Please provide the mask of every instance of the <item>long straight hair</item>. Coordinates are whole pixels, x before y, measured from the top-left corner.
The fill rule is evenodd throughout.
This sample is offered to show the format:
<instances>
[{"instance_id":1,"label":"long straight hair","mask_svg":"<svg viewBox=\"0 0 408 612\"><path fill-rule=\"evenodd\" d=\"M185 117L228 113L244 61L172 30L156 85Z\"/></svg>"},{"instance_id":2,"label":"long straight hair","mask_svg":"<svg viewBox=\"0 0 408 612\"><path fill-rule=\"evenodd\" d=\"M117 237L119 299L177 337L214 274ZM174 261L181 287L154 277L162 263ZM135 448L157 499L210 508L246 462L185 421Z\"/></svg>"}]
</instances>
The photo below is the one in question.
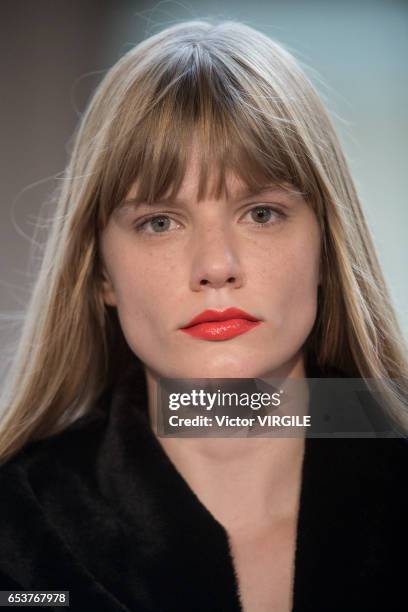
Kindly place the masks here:
<instances>
[{"instance_id":1,"label":"long straight hair","mask_svg":"<svg viewBox=\"0 0 408 612\"><path fill-rule=\"evenodd\" d=\"M114 363L122 370L133 356L125 343L115 309L105 306L102 296L102 269L98 240L114 209L121 205L130 188L138 178L138 199L151 203L165 194L176 195L184 176L194 133L200 149L199 200L207 194L210 174L217 197L224 191L226 172L233 172L253 189L264 182L296 187L313 209L320 224L322 240L322 281L315 324L304 349L323 369L337 367L351 377L383 379L392 417L408 432L408 414L401 398L407 389L396 388L392 381L406 379L408 370L405 347L363 213L333 126L317 93L293 57L284 48L251 27L233 22L212 23L197 20L169 27L134 47L108 72L97 89L78 128L70 161L63 179L39 274L29 303L15 359L10 367L2 399L3 416L0 428L0 460L4 461L28 442L56 434L90 409L100 393L116 378Z\"/></svg>"}]
</instances>

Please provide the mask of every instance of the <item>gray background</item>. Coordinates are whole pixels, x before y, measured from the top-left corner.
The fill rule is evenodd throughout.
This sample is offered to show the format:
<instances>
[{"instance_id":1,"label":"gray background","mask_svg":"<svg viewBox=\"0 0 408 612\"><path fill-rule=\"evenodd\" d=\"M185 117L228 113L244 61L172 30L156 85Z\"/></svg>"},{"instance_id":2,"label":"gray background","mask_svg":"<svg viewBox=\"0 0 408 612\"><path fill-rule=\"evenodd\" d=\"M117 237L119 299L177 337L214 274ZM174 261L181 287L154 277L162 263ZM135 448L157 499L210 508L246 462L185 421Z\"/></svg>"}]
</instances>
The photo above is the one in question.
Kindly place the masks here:
<instances>
[{"instance_id":1,"label":"gray background","mask_svg":"<svg viewBox=\"0 0 408 612\"><path fill-rule=\"evenodd\" d=\"M338 2L260 0L256 3L235 1L143 2L119 0L3 0L0 4L1 77L0 118L1 123L0 266L0 375L10 356L31 287L37 262L31 257L33 230L40 224L39 209L54 188L57 175L62 171L67 160L71 136L90 94L108 68L130 47L146 36L182 19L209 17L240 20L259 29L287 46L301 62L323 97L334 118L356 182L404 334L408 339L408 289L406 281L408 209L405 195L407 191L408 49L408 3L392 1Z\"/></svg>"}]
</instances>

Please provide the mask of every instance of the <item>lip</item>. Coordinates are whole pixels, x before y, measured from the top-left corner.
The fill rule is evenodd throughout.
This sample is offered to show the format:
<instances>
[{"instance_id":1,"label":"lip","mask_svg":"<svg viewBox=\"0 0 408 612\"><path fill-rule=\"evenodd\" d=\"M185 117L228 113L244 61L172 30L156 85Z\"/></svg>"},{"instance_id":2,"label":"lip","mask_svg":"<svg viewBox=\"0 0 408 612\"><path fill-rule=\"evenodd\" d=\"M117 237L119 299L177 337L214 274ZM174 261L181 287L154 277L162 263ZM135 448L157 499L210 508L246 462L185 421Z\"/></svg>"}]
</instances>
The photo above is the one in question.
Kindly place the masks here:
<instances>
[{"instance_id":1,"label":"lip","mask_svg":"<svg viewBox=\"0 0 408 612\"><path fill-rule=\"evenodd\" d=\"M232 307L222 311L207 309L195 317L188 323L179 329L192 336L208 340L225 340L247 332L262 322L254 316L238 308Z\"/></svg>"}]
</instances>

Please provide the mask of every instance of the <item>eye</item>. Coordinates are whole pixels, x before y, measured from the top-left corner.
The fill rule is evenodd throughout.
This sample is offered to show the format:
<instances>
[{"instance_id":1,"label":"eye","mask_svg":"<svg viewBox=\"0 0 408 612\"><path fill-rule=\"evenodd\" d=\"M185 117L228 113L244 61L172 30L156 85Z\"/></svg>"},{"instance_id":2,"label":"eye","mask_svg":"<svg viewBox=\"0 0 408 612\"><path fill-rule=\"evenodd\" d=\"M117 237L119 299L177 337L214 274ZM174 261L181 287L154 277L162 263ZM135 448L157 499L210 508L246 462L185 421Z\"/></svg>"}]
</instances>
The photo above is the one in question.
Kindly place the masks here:
<instances>
[{"instance_id":1,"label":"eye","mask_svg":"<svg viewBox=\"0 0 408 612\"><path fill-rule=\"evenodd\" d=\"M244 216L250 215L257 225L268 225L274 224L281 219L285 217L285 215L282 211L267 205L259 205L250 209Z\"/></svg>"},{"instance_id":2,"label":"eye","mask_svg":"<svg viewBox=\"0 0 408 612\"><path fill-rule=\"evenodd\" d=\"M150 234L154 234L165 233L169 230L172 220L168 215L161 214L159 215L152 216L146 219L142 222L135 225L136 231Z\"/></svg>"}]
</instances>

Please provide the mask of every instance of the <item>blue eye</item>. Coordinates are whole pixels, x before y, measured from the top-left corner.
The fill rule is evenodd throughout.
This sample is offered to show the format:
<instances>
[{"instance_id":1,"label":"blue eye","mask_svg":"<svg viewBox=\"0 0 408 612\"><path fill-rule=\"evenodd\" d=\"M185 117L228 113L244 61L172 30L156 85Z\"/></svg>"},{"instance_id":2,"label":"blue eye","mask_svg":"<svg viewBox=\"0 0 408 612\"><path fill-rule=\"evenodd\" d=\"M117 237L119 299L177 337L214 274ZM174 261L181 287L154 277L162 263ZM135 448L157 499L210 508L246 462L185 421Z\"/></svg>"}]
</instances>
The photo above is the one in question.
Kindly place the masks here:
<instances>
[{"instance_id":1,"label":"blue eye","mask_svg":"<svg viewBox=\"0 0 408 612\"><path fill-rule=\"evenodd\" d=\"M259 207L253 208L250 212L251 215L253 219L254 220L263 224L270 220L273 211L269 208L262 206L264 207Z\"/></svg>"},{"instance_id":2,"label":"blue eye","mask_svg":"<svg viewBox=\"0 0 408 612\"><path fill-rule=\"evenodd\" d=\"M153 228L153 231L146 233L162 233L166 232L169 228L171 221L170 217L166 215L157 215L149 218L144 221L140 224L135 226L137 231L147 231L148 227Z\"/></svg>"},{"instance_id":3,"label":"blue eye","mask_svg":"<svg viewBox=\"0 0 408 612\"><path fill-rule=\"evenodd\" d=\"M284 213L269 206L262 205L251 208L248 212L251 216L254 221L259 225L265 225L276 222L277 219L281 219L284 215Z\"/></svg>"}]
</instances>

